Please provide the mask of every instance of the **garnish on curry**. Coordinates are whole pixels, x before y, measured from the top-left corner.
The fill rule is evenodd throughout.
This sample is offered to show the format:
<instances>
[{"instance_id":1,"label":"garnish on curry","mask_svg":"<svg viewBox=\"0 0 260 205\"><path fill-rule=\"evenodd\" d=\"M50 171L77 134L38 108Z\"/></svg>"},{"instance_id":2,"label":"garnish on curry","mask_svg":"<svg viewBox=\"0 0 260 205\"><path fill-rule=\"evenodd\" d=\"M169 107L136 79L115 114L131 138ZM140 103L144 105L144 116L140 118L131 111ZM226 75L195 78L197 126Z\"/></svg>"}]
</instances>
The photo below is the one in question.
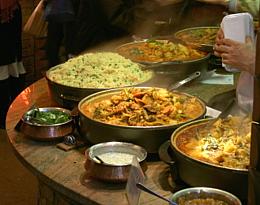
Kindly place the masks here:
<instances>
[{"instance_id":1,"label":"garnish on curry","mask_svg":"<svg viewBox=\"0 0 260 205\"><path fill-rule=\"evenodd\" d=\"M131 126L150 126L173 125L183 123L198 118L204 114L205 108L197 98L176 92L170 92L165 89L157 88L127 88L116 94L115 94L106 99L99 100L93 103L83 103L80 110L87 116L95 120L114 125Z\"/></svg>"}]
</instances>

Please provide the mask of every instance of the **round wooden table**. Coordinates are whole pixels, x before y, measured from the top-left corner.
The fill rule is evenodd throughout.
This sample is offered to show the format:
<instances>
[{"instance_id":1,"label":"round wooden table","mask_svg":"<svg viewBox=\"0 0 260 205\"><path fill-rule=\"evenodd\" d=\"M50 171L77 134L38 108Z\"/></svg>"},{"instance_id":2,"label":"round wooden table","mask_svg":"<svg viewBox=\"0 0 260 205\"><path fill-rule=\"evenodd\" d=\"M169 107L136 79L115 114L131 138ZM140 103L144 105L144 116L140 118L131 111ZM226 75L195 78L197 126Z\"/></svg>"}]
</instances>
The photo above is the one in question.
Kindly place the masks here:
<instances>
[{"instance_id":1,"label":"round wooden table","mask_svg":"<svg viewBox=\"0 0 260 205\"><path fill-rule=\"evenodd\" d=\"M44 78L27 87L14 101L9 108L7 119L7 132L9 140L17 157L23 164L27 168L39 179L39 198L38 205L83 204L95 204L114 205L119 204L121 205L128 204L125 188L125 184L111 184L97 181L86 177L84 166L85 159L84 154L86 147L71 150L66 152L56 147L57 141L49 142L41 142L30 139L13 129L23 114L33 105L41 107L46 106L58 106L53 102L48 88L47 82ZM166 197L170 197L174 190L168 166L161 161L151 160L147 162L148 168L146 172L146 177L145 184L152 189ZM206 102L214 95L227 91L235 87L228 85L213 86L194 84L196 85L184 87L183 90L192 94L198 95ZM165 204L162 200L143 192L140 197L140 204L154 205Z\"/></svg>"}]
</instances>

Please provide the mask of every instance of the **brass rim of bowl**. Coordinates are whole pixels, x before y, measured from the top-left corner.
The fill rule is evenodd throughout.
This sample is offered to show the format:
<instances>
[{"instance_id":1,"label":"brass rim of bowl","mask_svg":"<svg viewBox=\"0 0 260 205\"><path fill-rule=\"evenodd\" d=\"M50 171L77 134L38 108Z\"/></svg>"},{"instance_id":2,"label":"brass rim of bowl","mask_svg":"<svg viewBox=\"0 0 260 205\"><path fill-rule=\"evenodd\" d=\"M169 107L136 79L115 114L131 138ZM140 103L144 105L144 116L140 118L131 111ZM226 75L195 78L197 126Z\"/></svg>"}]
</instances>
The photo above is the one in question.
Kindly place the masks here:
<instances>
[{"instance_id":1,"label":"brass rim of bowl","mask_svg":"<svg viewBox=\"0 0 260 205\"><path fill-rule=\"evenodd\" d=\"M96 162L94 163L101 164L94 160L94 155L93 151L96 149L101 149L107 147L130 147L131 149L136 151L140 153L139 157L141 156L140 160L137 161L140 163L146 160L147 156L147 151L143 147L132 143L112 141L113 142L109 142L99 143L97 144L92 146L85 151L85 156L89 158L90 160ZM120 165L116 165L105 163L104 164L104 165L114 167L118 167L118 166L122 167L132 165L130 164ZM129 152L125 152L123 153L127 153ZM103 152L106 153L108 152Z\"/></svg>"}]
</instances>

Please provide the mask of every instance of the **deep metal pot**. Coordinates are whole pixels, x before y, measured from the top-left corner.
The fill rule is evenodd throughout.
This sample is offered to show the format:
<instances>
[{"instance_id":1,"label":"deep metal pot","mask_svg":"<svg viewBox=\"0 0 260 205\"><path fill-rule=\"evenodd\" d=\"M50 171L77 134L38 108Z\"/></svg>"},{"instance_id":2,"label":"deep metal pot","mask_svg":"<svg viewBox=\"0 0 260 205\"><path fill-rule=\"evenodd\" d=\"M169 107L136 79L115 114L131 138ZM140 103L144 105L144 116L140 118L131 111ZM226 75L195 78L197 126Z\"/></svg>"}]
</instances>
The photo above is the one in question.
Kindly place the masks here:
<instances>
[{"instance_id":1,"label":"deep metal pot","mask_svg":"<svg viewBox=\"0 0 260 205\"><path fill-rule=\"evenodd\" d=\"M111 96L120 93L123 89L113 89L99 92L86 97L80 101L78 105L79 115L79 131L81 135L91 143L95 144L103 142L113 141L130 142L141 146L145 148L148 153L158 153L159 148L162 143L170 139L170 137L173 131L184 123L175 125L153 126L146 127L138 126L123 126L108 124L98 121L94 120L87 116L82 113L81 109L82 105L86 103L90 104L99 101L103 99L107 99ZM198 97L197 99L203 108L203 113L197 119L203 117L206 111L206 107L204 103ZM182 93L183 94L189 96L188 94Z\"/></svg>"},{"instance_id":2,"label":"deep metal pot","mask_svg":"<svg viewBox=\"0 0 260 205\"><path fill-rule=\"evenodd\" d=\"M237 196L241 199L247 199L248 175L248 171L243 169L239 169L223 167L215 165L198 160L192 158L185 154L179 150L176 144L176 137L178 133L182 132L190 127L194 125L203 124L207 123L210 119L203 119L188 123L182 126L175 130L171 136L171 141L165 142L160 148L159 153L161 160L165 162L170 165L172 175L174 180L178 180L180 179L186 183L191 186L205 186L217 188L225 190L232 193Z\"/></svg>"}]
</instances>

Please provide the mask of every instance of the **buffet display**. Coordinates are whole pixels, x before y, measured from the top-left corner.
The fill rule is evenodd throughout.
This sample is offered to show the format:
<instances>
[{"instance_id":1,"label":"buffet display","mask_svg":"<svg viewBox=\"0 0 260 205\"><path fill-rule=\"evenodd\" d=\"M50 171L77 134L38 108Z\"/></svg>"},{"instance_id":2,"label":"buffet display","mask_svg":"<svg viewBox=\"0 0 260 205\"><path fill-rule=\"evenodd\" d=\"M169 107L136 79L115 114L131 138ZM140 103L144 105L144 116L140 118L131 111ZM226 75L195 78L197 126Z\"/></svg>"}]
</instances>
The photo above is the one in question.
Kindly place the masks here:
<instances>
[{"instance_id":1,"label":"buffet display","mask_svg":"<svg viewBox=\"0 0 260 205\"><path fill-rule=\"evenodd\" d=\"M126 182L133 156L136 156L144 171L147 169L145 162L147 154L157 154L160 146L170 138L170 144L166 151L170 151L171 167L181 180L191 186L209 186L227 190L244 199L247 193L247 176L250 154L250 132L251 122L248 118L232 117L224 119L202 119L206 112L206 104L197 97L183 92L173 91L157 87L142 87L143 84L149 81L156 75L148 65L155 65L156 69L171 70L178 65L185 66L177 68L187 74L203 67L201 63L208 63L209 53L194 48L202 45L213 46L218 27L201 27L185 29L176 33L175 37L183 41L186 45L166 40L153 39L125 44L115 50L119 53L107 52L87 53L74 58L47 71L46 76L53 99L63 106L72 108L77 106L79 112L76 121L69 110L61 108L40 108L29 110L22 118L21 131L33 139L47 140L61 138L72 133L76 126L81 137L93 145L85 151L86 160L85 165L86 170L91 177L109 182ZM178 204L195 204L240 205L239 201L229 202L234 195L228 195L224 202L220 200L204 198L199 201L193 197L188 203L182 198L178 200ZM237 186L238 181L241 186ZM218 192L217 195L223 194Z\"/></svg>"}]
</instances>

